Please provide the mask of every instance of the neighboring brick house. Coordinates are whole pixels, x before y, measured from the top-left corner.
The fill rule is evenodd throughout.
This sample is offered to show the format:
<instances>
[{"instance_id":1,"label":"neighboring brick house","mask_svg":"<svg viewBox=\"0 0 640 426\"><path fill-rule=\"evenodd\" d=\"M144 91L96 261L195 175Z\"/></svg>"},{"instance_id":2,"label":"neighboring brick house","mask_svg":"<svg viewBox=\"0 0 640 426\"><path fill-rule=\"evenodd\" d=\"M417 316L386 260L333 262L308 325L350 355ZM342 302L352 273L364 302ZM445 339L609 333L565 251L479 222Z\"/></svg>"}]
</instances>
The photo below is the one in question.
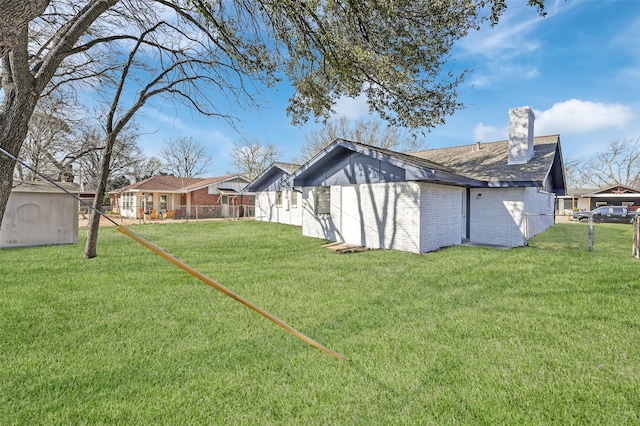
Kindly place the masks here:
<instances>
[{"instance_id":1,"label":"neighboring brick house","mask_svg":"<svg viewBox=\"0 0 640 426\"><path fill-rule=\"evenodd\" d=\"M254 197L242 191L249 181L241 176L228 175L219 177L203 178L185 178L170 176L156 176L109 192L111 200L111 210L124 217L157 219L176 218L246 217L253 214Z\"/></svg>"},{"instance_id":2,"label":"neighboring brick house","mask_svg":"<svg viewBox=\"0 0 640 426\"><path fill-rule=\"evenodd\" d=\"M526 214L540 214L536 233L553 224L555 196L565 194L565 178L559 135L533 137L533 113L529 106L510 110L510 137L508 141L484 143L405 154L339 139L288 177L287 186L302 190L302 235L376 248L381 248L420 253L466 242L516 247L526 243Z\"/></svg>"},{"instance_id":3,"label":"neighboring brick house","mask_svg":"<svg viewBox=\"0 0 640 426\"><path fill-rule=\"evenodd\" d=\"M255 203L255 217L257 220L302 226L302 219L301 194L299 188L286 186L286 179L296 170L301 166L296 164L276 162L263 171L260 175L245 188L245 191L256 194Z\"/></svg>"}]
</instances>

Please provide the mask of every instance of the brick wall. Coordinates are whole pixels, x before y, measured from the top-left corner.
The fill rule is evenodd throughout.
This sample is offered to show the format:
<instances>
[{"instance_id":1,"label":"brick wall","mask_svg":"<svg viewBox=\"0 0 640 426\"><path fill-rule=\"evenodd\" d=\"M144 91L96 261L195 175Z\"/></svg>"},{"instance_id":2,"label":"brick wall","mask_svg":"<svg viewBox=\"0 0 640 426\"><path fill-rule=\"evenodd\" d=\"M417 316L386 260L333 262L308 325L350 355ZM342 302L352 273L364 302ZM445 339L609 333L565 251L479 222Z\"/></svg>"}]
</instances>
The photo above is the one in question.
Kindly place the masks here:
<instances>
[{"instance_id":1,"label":"brick wall","mask_svg":"<svg viewBox=\"0 0 640 426\"><path fill-rule=\"evenodd\" d=\"M190 195L190 203L194 206L206 206L221 205L222 198L221 194L208 194L208 186L191 192ZM229 205L251 205L251 197L245 194L239 195L232 195L230 194L228 198L229 200Z\"/></svg>"},{"instance_id":2,"label":"brick wall","mask_svg":"<svg viewBox=\"0 0 640 426\"><path fill-rule=\"evenodd\" d=\"M473 242L503 245L513 247L524 245L526 228L525 220L526 213L534 213L553 214L554 200L553 194L540 191L535 188L484 188L471 190L470 210L471 218L471 229L470 240Z\"/></svg>"},{"instance_id":3,"label":"brick wall","mask_svg":"<svg viewBox=\"0 0 640 426\"><path fill-rule=\"evenodd\" d=\"M333 219L333 215L321 215L319 216L315 214L315 187L303 187L302 192L302 232L304 236L322 239L332 241L338 241L336 234L336 228ZM332 205L334 202L334 191L332 191Z\"/></svg>"},{"instance_id":4,"label":"brick wall","mask_svg":"<svg viewBox=\"0 0 640 426\"><path fill-rule=\"evenodd\" d=\"M291 205L291 190L287 191L283 191L282 200L282 205L276 205L276 191L265 191L261 192L256 195L256 219L269 222L273 222L301 226L302 224L302 194L297 193L297 205Z\"/></svg>"},{"instance_id":5,"label":"brick wall","mask_svg":"<svg viewBox=\"0 0 640 426\"><path fill-rule=\"evenodd\" d=\"M304 210L302 223L303 235L330 240L363 245L367 247L390 249L418 253L460 243L461 233L462 189L445 185L419 184L415 182L397 182L363 185L331 186L331 216L315 216L314 211L314 188L304 188ZM426 220L421 220L426 216L420 213L420 208L427 203L427 216L433 216Z\"/></svg>"},{"instance_id":6,"label":"brick wall","mask_svg":"<svg viewBox=\"0 0 640 426\"><path fill-rule=\"evenodd\" d=\"M256 194L255 203L255 216L256 220L264 221L268 222L272 222L273 212L273 207L275 204L275 192L269 191L264 191Z\"/></svg>"},{"instance_id":7,"label":"brick wall","mask_svg":"<svg viewBox=\"0 0 640 426\"><path fill-rule=\"evenodd\" d=\"M479 243L495 244L509 246L520 246L524 244L524 188L519 188L471 189L470 208L470 241Z\"/></svg>"},{"instance_id":8,"label":"brick wall","mask_svg":"<svg viewBox=\"0 0 640 426\"><path fill-rule=\"evenodd\" d=\"M422 208L422 213L420 223L420 252L429 252L444 247L461 244L462 238L462 205L465 192L464 188L428 183L420 183L421 190L420 197Z\"/></svg>"},{"instance_id":9,"label":"brick wall","mask_svg":"<svg viewBox=\"0 0 640 426\"><path fill-rule=\"evenodd\" d=\"M312 237L363 245L372 248L392 249L416 253L422 253L461 243L466 225L463 221L462 210L465 194L465 188L429 183L400 182L364 185L331 186L331 214L318 216L314 213L315 191L312 187L303 188L302 205L303 209L302 224L303 235ZM471 190L470 205L468 209L470 216L470 238L472 242L502 245L514 247L523 245L525 241L525 213L553 214L554 195L532 188L485 188Z\"/></svg>"},{"instance_id":10,"label":"brick wall","mask_svg":"<svg viewBox=\"0 0 640 426\"><path fill-rule=\"evenodd\" d=\"M191 205L221 205L221 199L220 194L208 194L208 187L205 187L194 191L190 193L190 199Z\"/></svg>"},{"instance_id":11,"label":"brick wall","mask_svg":"<svg viewBox=\"0 0 640 426\"><path fill-rule=\"evenodd\" d=\"M357 186L357 194L360 198L361 209L350 205L352 215L360 213L364 238L363 245L373 248L392 249L416 253L420 253L420 232L419 228L420 220L420 186L413 182L399 182L397 183L385 183Z\"/></svg>"}]
</instances>

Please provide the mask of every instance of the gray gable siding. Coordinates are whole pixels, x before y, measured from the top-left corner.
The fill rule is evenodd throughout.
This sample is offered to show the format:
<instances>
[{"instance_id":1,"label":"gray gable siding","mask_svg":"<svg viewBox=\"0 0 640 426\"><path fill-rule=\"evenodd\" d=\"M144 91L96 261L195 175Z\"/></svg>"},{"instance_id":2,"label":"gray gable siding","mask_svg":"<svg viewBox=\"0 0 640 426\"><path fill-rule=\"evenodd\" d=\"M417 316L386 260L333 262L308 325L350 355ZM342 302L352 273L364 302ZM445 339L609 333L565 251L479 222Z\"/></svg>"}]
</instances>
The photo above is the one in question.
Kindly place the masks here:
<instances>
[{"instance_id":1,"label":"gray gable siding","mask_svg":"<svg viewBox=\"0 0 640 426\"><path fill-rule=\"evenodd\" d=\"M290 180L294 186L307 186L355 184L387 183L405 181L426 181L464 186L487 186L482 182L456 174L446 167L430 161L383 149L338 139L331 145L293 174Z\"/></svg>"},{"instance_id":2,"label":"gray gable siding","mask_svg":"<svg viewBox=\"0 0 640 426\"><path fill-rule=\"evenodd\" d=\"M406 180L405 170L399 167L369 156L348 150L340 150L339 155L335 155L330 161L324 161L312 170L302 179L294 181L296 185L309 186L323 186L357 184L400 182Z\"/></svg>"},{"instance_id":3,"label":"gray gable siding","mask_svg":"<svg viewBox=\"0 0 640 426\"><path fill-rule=\"evenodd\" d=\"M284 183L289 174L275 166L268 169L255 180L245 187L244 191L251 192L276 191L282 191L288 187Z\"/></svg>"}]
</instances>

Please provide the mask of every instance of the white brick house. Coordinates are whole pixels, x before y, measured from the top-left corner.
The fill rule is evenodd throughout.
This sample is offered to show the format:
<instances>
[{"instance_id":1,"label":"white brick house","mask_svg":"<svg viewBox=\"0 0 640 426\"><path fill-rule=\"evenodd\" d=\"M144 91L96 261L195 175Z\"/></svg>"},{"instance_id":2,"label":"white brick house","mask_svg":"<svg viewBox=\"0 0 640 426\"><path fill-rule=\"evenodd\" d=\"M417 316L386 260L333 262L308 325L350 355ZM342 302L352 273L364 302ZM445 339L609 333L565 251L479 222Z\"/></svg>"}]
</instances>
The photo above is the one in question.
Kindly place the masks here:
<instances>
[{"instance_id":1,"label":"white brick house","mask_svg":"<svg viewBox=\"0 0 640 426\"><path fill-rule=\"evenodd\" d=\"M376 248L392 249L416 253L422 253L468 241L513 247L525 244L525 214L530 213L550 214L544 220L549 227L553 222L555 195L565 195L565 180L559 135L533 137L533 114L529 106L510 110L510 140L423 151L411 154L405 154L339 139L289 176L286 183L289 187L302 188L302 235Z\"/></svg>"},{"instance_id":2,"label":"white brick house","mask_svg":"<svg viewBox=\"0 0 640 426\"><path fill-rule=\"evenodd\" d=\"M302 226L302 215L301 196L300 189L286 185L286 179L300 166L295 164L276 162L263 171L258 177L245 187L244 192L255 193L255 218L257 220L287 224L298 226Z\"/></svg>"}]
</instances>

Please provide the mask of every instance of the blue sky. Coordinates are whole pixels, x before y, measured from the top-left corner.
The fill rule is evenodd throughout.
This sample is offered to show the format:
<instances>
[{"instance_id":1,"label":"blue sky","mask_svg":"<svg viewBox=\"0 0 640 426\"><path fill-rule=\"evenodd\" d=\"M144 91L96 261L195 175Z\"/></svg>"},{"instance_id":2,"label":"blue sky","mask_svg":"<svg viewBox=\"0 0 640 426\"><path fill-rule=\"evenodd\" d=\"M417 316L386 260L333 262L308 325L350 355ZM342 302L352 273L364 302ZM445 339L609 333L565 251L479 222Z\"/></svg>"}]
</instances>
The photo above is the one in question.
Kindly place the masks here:
<instances>
[{"instance_id":1,"label":"blue sky","mask_svg":"<svg viewBox=\"0 0 640 426\"><path fill-rule=\"evenodd\" d=\"M606 149L612 140L640 138L640 0L546 0L547 17L540 19L535 9L527 7L524 0L513 0L499 24L494 28L486 27L458 42L451 57L453 67L474 69L460 88L460 99L466 107L446 119L446 124L433 129L426 137L428 149L508 139L508 109L529 104L536 114L535 135L560 134L564 158L584 159ZM214 162L209 176L220 175L232 170L229 157L233 142L242 138L225 122L200 116L165 103L161 110L147 108L137 118L144 133L139 143L147 155L158 155L164 141L188 135L205 145ZM311 122L301 127L293 127L284 111L292 88L282 83L277 89L266 93L264 105L259 111L240 115L242 135L246 140L276 144L283 153L280 161L288 161L299 155L305 134L318 128L319 124ZM370 119L364 99L341 99L336 109L338 114L354 119Z\"/></svg>"}]
</instances>

